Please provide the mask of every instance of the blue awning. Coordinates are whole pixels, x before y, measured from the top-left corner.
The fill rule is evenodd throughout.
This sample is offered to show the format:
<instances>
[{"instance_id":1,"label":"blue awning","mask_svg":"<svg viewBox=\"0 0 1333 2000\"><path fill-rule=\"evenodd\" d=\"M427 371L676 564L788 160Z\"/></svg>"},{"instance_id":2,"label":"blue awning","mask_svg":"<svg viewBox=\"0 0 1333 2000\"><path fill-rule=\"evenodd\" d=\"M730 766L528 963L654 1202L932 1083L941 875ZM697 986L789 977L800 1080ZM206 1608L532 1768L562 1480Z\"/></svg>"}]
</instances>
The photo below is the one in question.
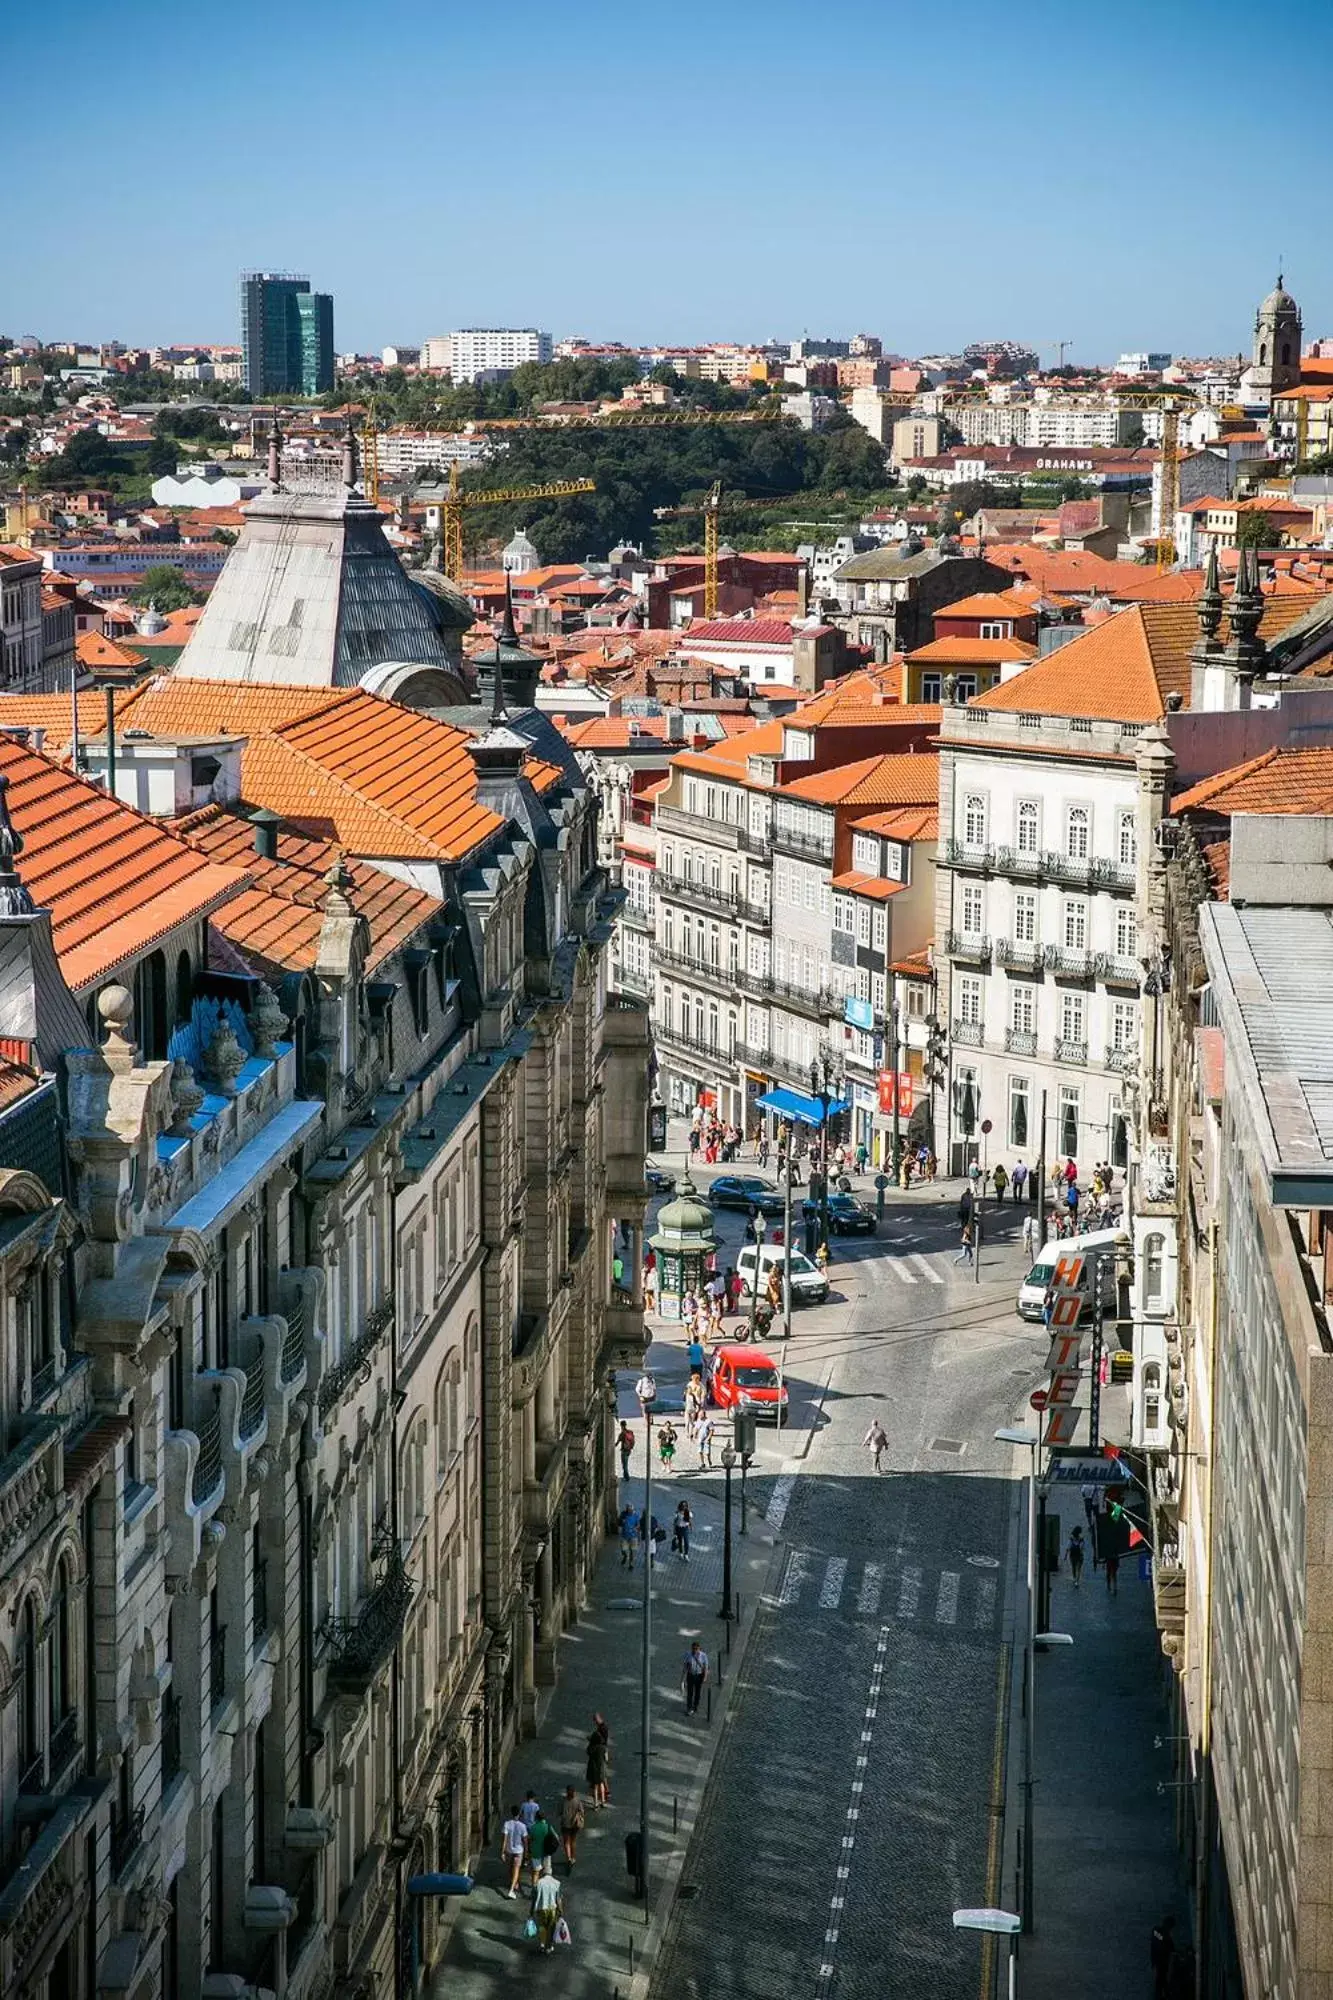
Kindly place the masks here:
<instances>
[{"instance_id":1,"label":"blue awning","mask_svg":"<svg viewBox=\"0 0 1333 2000\"><path fill-rule=\"evenodd\" d=\"M823 1122L824 1108L819 1099L784 1087L776 1087L757 1098L757 1104L760 1109L773 1111L783 1118L818 1126ZM828 1103L828 1117L834 1117L848 1111L850 1107L846 1099L830 1099Z\"/></svg>"}]
</instances>

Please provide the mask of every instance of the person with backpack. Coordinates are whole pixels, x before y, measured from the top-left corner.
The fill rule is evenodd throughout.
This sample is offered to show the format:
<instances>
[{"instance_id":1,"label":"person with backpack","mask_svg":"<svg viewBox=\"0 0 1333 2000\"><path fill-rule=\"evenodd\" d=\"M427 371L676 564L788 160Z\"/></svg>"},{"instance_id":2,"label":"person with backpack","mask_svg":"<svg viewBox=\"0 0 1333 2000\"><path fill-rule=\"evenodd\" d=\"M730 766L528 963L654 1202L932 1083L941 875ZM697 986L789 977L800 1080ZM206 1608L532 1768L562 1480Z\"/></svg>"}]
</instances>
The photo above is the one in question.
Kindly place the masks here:
<instances>
[{"instance_id":1,"label":"person with backpack","mask_svg":"<svg viewBox=\"0 0 1333 2000\"><path fill-rule=\"evenodd\" d=\"M1081 1526L1076 1526L1071 1532L1067 1553L1073 1585L1076 1589L1080 1588L1085 1556L1084 1532Z\"/></svg>"},{"instance_id":2,"label":"person with backpack","mask_svg":"<svg viewBox=\"0 0 1333 2000\"><path fill-rule=\"evenodd\" d=\"M560 1839L552 1824L543 1811L534 1821L529 1831L528 1861L534 1885L542 1875L552 1874L554 1857L560 1851Z\"/></svg>"},{"instance_id":3,"label":"person with backpack","mask_svg":"<svg viewBox=\"0 0 1333 2000\"><path fill-rule=\"evenodd\" d=\"M635 1434L628 1424L623 1421L618 1435L617 1443L621 1458L622 1480L628 1480L630 1476L630 1458L635 1445Z\"/></svg>"},{"instance_id":4,"label":"person with backpack","mask_svg":"<svg viewBox=\"0 0 1333 2000\"><path fill-rule=\"evenodd\" d=\"M1008 1176L1005 1168L1002 1163L997 1163L993 1171L992 1178L995 1200L997 1205L1003 1203L1008 1182Z\"/></svg>"},{"instance_id":5,"label":"person with backpack","mask_svg":"<svg viewBox=\"0 0 1333 2000\"><path fill-rule=\"evenodd\" d=\"M620 1542L620 1560L621 1566L633 1569L635 1565L635 1552L639 1531L639 1513L627 1504L621 1511L618 1517L618 1526Z\"/></svg>"},{"instance_id":6,"label":"person with backpack","mask_svg":"<svg viewBox=\"0 0 1333 2000\"><path fill-rule=\"evenodd\" d=\"M672 1548L685 1562L689 1561L690 1536L692 1529L692 1512L687 1500L683 1499L677 1505L673 1521Z\"/></svg>"}]
</instances>

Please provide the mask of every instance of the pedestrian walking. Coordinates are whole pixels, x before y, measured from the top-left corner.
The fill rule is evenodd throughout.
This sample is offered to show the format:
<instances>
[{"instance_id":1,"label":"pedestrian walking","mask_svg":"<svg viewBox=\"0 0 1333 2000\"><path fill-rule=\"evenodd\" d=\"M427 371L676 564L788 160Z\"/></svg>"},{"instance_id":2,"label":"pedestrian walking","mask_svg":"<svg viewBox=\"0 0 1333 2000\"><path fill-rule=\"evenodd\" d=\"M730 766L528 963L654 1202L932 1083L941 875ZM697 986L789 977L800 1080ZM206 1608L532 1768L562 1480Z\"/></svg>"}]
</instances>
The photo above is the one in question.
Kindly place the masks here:
<instances>
[{"instance_id":1,"label":"pedestrian walking","mask_svg":"<svg viewBox=\"0 0 1333 2000\"><path fill-rule=\"evenodd\" d=\"M1013 1174L1012 1183L1012 1199L1019 1204L1023 1201L1028 1172L1026 1165L1021 1161L1016 1164Z\"/></svg>"},{"instance_id":2,"label":"pedestrian walking","mask_svg":"<svg viewBox=\"0 0 1333 2000\"><path fill-rule=\"evenodd\" d=\"M578 1836L583 1830L586 1820L585 1810L574 1785L567 1785L560 1809L560 1833L561 1845L566 1861L571 1868L575 1865Z\"/></svg>"},{"instance_id":3,"label":"pedestrian walking","mask_svg":"<svg viewBox=\"0 0 1333 2000\"><path fill-rule=\"evenodd\" d=\"M630 1473L630 1460L635 1444L635 1434L627 1423L622 1422L618 1436L617 1443L621 1458L622 1480L628 1480Z\"/></svg>"},{"instance_id":4,"label":"pedestrian walking","mask_svg":"<svg viewBox=\"0 0 1333 2000\"><path fill-rule=\"evenodd\" d=\"M620 1542L620 1560L621 1566L633 1569L635 1565L635 1547L639 1531L639 1513L627 1504L621 1511L618 1517L618 1526Z\"/></svg>"},{"instance_id":5,"label":"pedestrian walking","mask_svg":"<svg viewBox=\"0 0 1333 2000\"><path fill-rule=\"evenodd\" d=\"M1003 1203L1006 1189L1009 1183L1009 1178L1007 1172L1002 1163L996 1163L992 1176L996 1205Z\"/></svg>"},{"instance_id":6,"label":"pedestrian walking","mask_svg":"<svg viewBox=\"0 0 1333 2000\"><path fill-rule=\"evenodd\" d=\"M1094 1533L1099 1489L1094 1482L1085 1482L1080 1489L1080 1495L1083 1505L1089 1533Z\"/></svg>"},{"instance_id":7,"label":"pedestrian walking","mask_svg":"<svg viewBox=\"0 0 1333 2000\"><path fill-rule=\"evenodd\" d=\"M699 1469L712 1469L713 1419L705 1409L698 1427L696 1442L699 1447Z\"/></svg>"},{"instance_id":8,"label":"pedestrian walking","mask_svg":"<svg viewBox=\"0 0 1333 2000\"><path fill-rule=\"evenodd\" d=\"M663 1473L670 1472L673 1463L677 1440L676 1430L669 1420L664 1420L659 1427L658 1435L659 1453Z\"/></svg>"},{"instance_id":9,"label":"pedestrian walking","mask_svg":"<svg viewBox=\"0 0 1333 2000\"><path fill-rule=\"evenodd\" d=\"M682 1688L684 1693L687 1714L697 1714L703 1689L708 1677L709 1669L708 1657L697 1638L692 1643L682 1663Z\"/></svg>"},{"instance_id":10,"label":"pedestrian walking","mask_svg":"<svg viewBox=\"0 0 1333 2000\"><path fill-rule=\"evenodd\" d=\"M1040 1227L1035 1213L1030 1212L1024 1217L1023 1228L1023 1242L1026 1255L1034 1261L1040 1248Z\"/></svg>"},{"instance_id":11,"label":"pedestrian walking","mask_svg":"<svg viewBox=\"0 0 1333 2000\"><path fill-rule=\"evenodd\" d=\"M1106 1582L1108 1594L1118 1597L1118 1577L1120 1558L1118 1554L1106 1554L1105 1561Z\"/></svg>"},{"instance_id":12,"label":"pedestrian walking","mask_svg":"<svg viewBox=\"0 0 1333 2000\"><path fill-rule=\"evenodd\" d=\"M1084 1535L1081 1527L1077 1526L1072 1530L1066 1554L1069 1562L1072 1580L1076 1589L1080 1587L1085 1555Z\"/></svg>"},{"instance_id":13,"label":"pedestrian walking","mask_svg":"<svg viewBox=\"0 0 1333 2000\"><path fill-rule=\"evenodd\" d=\"M873 1470L877 1475L881 1469L881 1458L889 1443L888 1437L878 1416L873 1421L863 1441L863 1446L873 1451Z\"/></svg>"},{"instance_id":14,"label":"pedestrian walking","mask_svg":"<svg viewBox=\"0 0 1333 2000\"><path fill-rule=\"evenodd\" d=\"M530 1920L535 1926L535 1934L540 1951L545 1955L553 1954L557 1929L563 1920L562 1886L554 1875L546 1874L535 1883L532 1899Z\"/></svg>"},{"instance_id":15,"label":"pedestrian walking","mask_svg":"<svg viewBox=\"0 0 1333 2000\"><path fill-rule=\"evenodd\" d=\"M960 1229L970 1224L972 1218L974 1206L974 1198L970 1186L964 1188L958 1204L958 1222Z\"/></svg>"},{"instance_id":16,"label":"pedestrian walking","mask_svg":"<svg viewBox=\"0 0 1333 2000\"><path fill-rule=\"evenodd\" d=\"M519 1808L519 1816L529 1833L533 1824L541 1815L541 1807L534 1792L529 1790L526 1794L523 1802Z\"/></svg>"},{"instance_id":17,"label":"pedestrian walking","mask_svg":"<svg viewBox=\"0 0 1333 2000\"><path fill-rule=\"evenodd\" d=\"M501 1843L501 1854L509 1869L509 1883L506 1893L508 1900L515 1900L528 1847L528 1828L521 1816L519 1804L515 1802L510 1807L502 1828Z\"/></svg>"},{"instance_id":18,"label":"pedestrian walking","mask_svg":"<svg viewBox=\"0 0 1333 2000\"><path fill-rule=\"evenodd\" d=\"M585 1774L591 1797L595 1806L600 1809L610 1805L609 1776L611 1760L609 1727L601 1713L594 1713L593 1728L587 1740Z\"/></svg>"},{"instance_id":19,"label":"pedestrian walking","mask_svg":"<svg viewBox=\"0 0 1333 2000\"><path fill-rule=\"evenodd\" d=\"M655 1264L645 1266L643 1277L643 1285L645 1309L651 1316L657 1312L658 1287L658 1276Z\"/></svg>"},{"instance_id":20,"label":"pedestrian walking","mask_svg":"<svg viewBox=\"0 0 1333 2000\"><path fill-rule=\"evenodd\" d=\"M953 1262L972 1265L974 1252L974 1230L971 1218L963 1224L961 1232L961 1248Z\"/></svg>"},{"instance_id":21,"label":"pedestrian walking","mask_svg":"<svg viewBox=\"0 0 1333 2000\"><path fill-rule=\"evenodd\" d=\"M685 1562L689 1561L690 1538L692 1529L692 1513L687 1500L682 1499L677 1506L673 1522L673 1549Z\"/></svg>"},{"instance_id":22,"label":"pedestrian walking","mask_svg":"<svg viewBox=\"0 0 1333 2000\"><path fill-rule=\"evenodd\" d=\"M534 1884L542 1875L549 1875L552 1871L554 1858L560 1847L559 1837L554 1827L542 1812L529 1828L528 1864Z\"/></svg>"},{"instance_id":23,"label":"pedestrian walking","mask_svg":"<svg viewBox=\"0 0 1333 2000\"><path fill-rule=\"evenodd\" d=\"M1164 2000L1168 1992L1172 1967L1176 1952L1174 1934L1175 1918L1167 1914L1153 1929L1150 1938L1150 1965L1153 1973L1155 2000Z\"/></svg>"},{"instance_id":24,"label":"pedestrian walking","mask_svg":"<svg viewBox=\"0 0 1333 2000\"><path fill-rule=\"evenodd\" d=\"M703 1408L703 1390L700 1378L692 1376L686 1388L684 1410L686 1437L689 1442L694 1443Z\"/></svg>"},{"instance_id":25,"label":"pedestrian walking","mask_svg":"<svg viewBox=\"0 0 1333 2000\"><path fill-rule=\"evenodd\" d=\"M687 1347L687 1362L691 1376L702 1378L705 1365L705 1351L702 1341L698 1338L697 1333L692 1330Z\"/></svg>"}]
</instances>

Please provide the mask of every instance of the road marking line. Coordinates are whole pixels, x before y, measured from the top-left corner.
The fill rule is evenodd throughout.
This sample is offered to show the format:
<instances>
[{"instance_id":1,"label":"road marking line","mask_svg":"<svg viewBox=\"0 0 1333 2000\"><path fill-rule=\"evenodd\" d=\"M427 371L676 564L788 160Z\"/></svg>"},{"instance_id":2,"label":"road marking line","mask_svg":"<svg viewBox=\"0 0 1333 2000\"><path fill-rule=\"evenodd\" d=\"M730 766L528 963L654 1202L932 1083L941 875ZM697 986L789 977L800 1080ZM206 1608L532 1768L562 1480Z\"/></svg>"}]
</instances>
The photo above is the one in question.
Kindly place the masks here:
<instances>
[{"instance_id":1,"label":"road marking line","mask_svg":"<svg viewBox=\"0 0 1333 2000\"><path fill-rule=\"evenodd\" d=\"M933 1283L944 1283L945 1279L943 1274L939 1272L929 1263L924 1255L918 1253L914 1255L913 1261L926 1279Z\"/></svg>"},{"instance_id":2,"label":"road marking line","mask_svg":"<svg viewBox=\"0 0 1333 2000\"><path fill-rule=\"evenodd\" d=\"M795 1474L785 1473L776 1478L765 1517L769 1526L776 1532L781 1530L790 1501L794 1484Z\"/></svg>"},{"instance_id":3,"label":"road marking line","mask_svg":"<svg viewBox=\"0 0 1333 2000\"><path fill-rule=\"evenodd\" d=\"M989 1803L989 1829L985 1884L987 1906L994 1906L999 1898L1004 1806L1004 1775L1007 1729L1010 1649L1007 1642L1001 1641L997 1657L996 1696L996 1716ZM987 2000L993 1992L996 1941L993 1934L985 1934L982 1943L980 2000Z\"/></svg>"},{"instance_id":4,"label":"road marking line","mask_svg":"<svg viewBox=\"0 0 1333 2000\"><path fill-rule=\"evenodd\" d=\"M893 1261L892 1268L896 1276L910 1284L916 1284L917 1278L907 1267L905 1256L900 1256Z\"/></svg>"},{"instance_id":5,"label":"road marking line","mask_svg":"<svg viewBox=\"0 0 1333 2000\"><path fill-rule=\"evenodd\" d=\"M977 1599L974 1616L974 1627L979 1630L989 1628L994 1621L996 1600L996 1579L988 1576L979 1580L977 1590Z\"/></svg>"},{"instance_id":6,"label":"road marking line","mask_svg":"<svg viewBox=\"0 0 1333 2000\"><path fill-rule=\"evenodd\" d=\"M795 1603L808 1576L810 1559L806 1552L794 1549L789 1554L778 1597L779 1606L788 1606Z\"/></svg>"},{"instance_id":7,"label":"road marking line","mask_svg":"<svg viewBox=\"0 0 1333 2000\"><path fill-rule=\"evenodd\" d=\"M815 2000L830 2000L836 1965L836 1950L840 1933L839 1913L845 1908L846 1893L836 1885L846 1883L850 1877L850 1858L855 1842L855 1832L849 1831L841 1838L842 1863L835 1869L835 1886L829 1902L829 1919L824 1941L825 1955L820 1964L816 1983ZM870 1677L869 1699L866 1711L867 1719L873 1718L876 1711L885 1664L890 1628L884 1625L881 1629ZM851 1784L851 1799L846 1816L848 1827L854 1827L859 1820L860 1809L859 1798L865 1789L864 1780L858 1777ZM861 1743L869 1743L873 1732L868 1728L862 1730ZM858 1770L866 1766L868 1759L863 1752L857 1759ZM838 1590L842 1590L842 1573L838 1576Z\"/></svg>"},{"instance_id":8,"label":"road marking line","mask_svg":"<svg viewBox=\"0 0 1333 2000\"><path fill-rule=\"evenodd\" d=\"M883 1570L881 1565L874 1563L867 1563L864 1567L863 1576L857 1603L858 1614L874 1615L878 1610L883 1580Z\"/></svg>"},{"instance_id":9,"label":"road marking line","mask_svg":"<svg viewBox=\"0 0 1333 2000\"><path fill-rule=\"evenodd\" d=\"M898 1617L913 1618L917 1611L920 1593L922 1574L920 1568L906 1568L902 1573L898 1606Z\"/></svg>"},{"instance_id":10,"label":"road marking line","mask_svg":"<svg viewBox=\"0 0 1333 2000\"><path fill-rule=\"evenodd\" d=\"M826 1609L836 1609L840 1601L848 1564L847 1559L838 1557L830 1559L827 1566L819 1598L820 1607Z\"/></svg>"},{"instance_id":11,"label":"road marking line","mask_svg":"<svg viewBox=\"0 0 1333 2000\"><path fill-rule=\"evenodd\" d=\"M956 1573L941 1573L936 1606L936 1622L952 1625L956 1624L960 1581L960 1576Z\"/></svg>"}]
</instances>

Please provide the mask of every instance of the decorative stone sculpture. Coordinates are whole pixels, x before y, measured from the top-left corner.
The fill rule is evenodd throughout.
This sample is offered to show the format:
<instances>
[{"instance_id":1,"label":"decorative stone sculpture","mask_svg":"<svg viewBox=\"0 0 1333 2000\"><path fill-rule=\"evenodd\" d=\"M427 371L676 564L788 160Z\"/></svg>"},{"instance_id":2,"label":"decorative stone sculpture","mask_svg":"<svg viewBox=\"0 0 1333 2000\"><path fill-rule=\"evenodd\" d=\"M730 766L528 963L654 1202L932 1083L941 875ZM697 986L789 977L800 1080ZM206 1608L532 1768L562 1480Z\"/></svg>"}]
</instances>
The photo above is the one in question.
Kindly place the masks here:
<instances>
[{"instance_id":1,"label":"decorative stone sculpture","mask_svg":"<svg viewBox=\"0 0 1333 2000\"><path fill-rule=\"evenodd\" d=\"M205 1052L205 1060L209 1073L214 1077L222 1094L227 1097L234 1096L237 1078L246 1061L245 1054L224 1012Z\"/></svg>"},{"instance_id":2,"label":"decorative stone sculpture","mask_svg":"<svg viewBox=\"0 0 1333 2000\"><path fill-rule=\"evenodd\" d=\"M174 1061L171 1089L173 1112L171 1135L177 1137L189 1137L192 1129L191 1120L199 1111L204 1101L205 1093L195 1080L192 1065L182 1057Z\"/></svg>"},{"instance_id":3,"label":"decorative stone sculpture","mask_svg":"<svg viewBox=\"0 0 1333 2000\"><path fill-rule=\"evenodd\" d=\"M288 1021L271 987L266 983L260 983L249 1011L249 1023L256 1055L270 1061L276 1054L276 1043L285 1037Z\"/></svg>"}]
</instances>

